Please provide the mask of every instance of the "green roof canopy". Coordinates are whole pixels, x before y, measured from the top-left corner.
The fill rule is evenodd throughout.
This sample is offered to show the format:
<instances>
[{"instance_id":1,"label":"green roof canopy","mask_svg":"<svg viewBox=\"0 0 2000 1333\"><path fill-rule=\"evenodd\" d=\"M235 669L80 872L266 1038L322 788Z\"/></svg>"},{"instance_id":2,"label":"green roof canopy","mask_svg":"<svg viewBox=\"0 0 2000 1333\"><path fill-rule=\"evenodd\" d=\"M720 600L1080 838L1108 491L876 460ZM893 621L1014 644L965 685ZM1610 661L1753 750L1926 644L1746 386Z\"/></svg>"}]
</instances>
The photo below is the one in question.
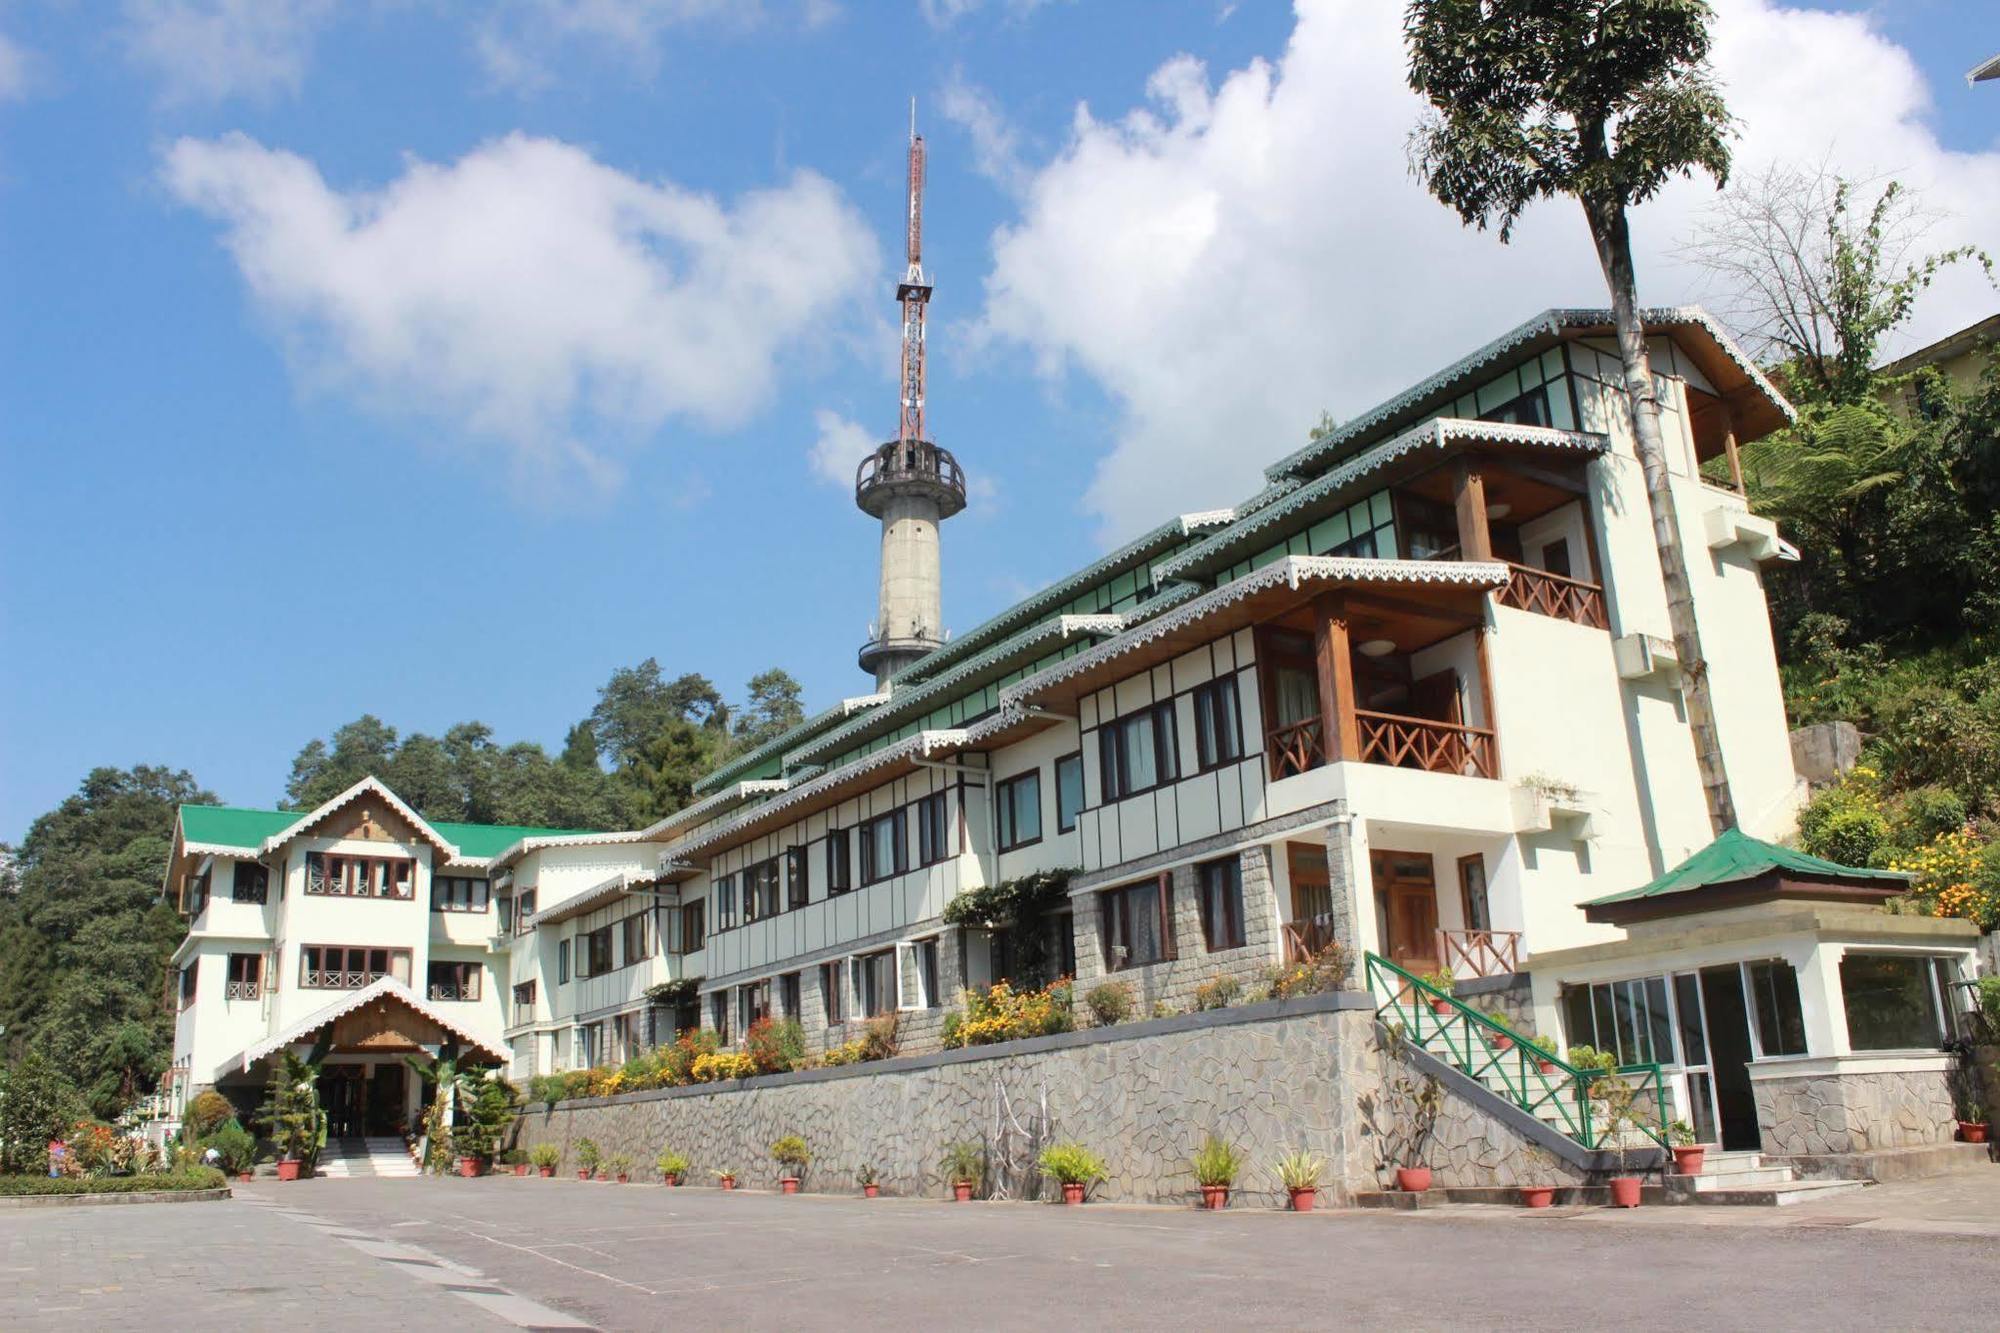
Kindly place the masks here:
<instances>
[{"instance_id":1,"label":"green roof canopy","mask_svg":"<svg viewBox=\"0 0 2000 1333\"><path fill-rule=\"evenodd\" d=\"M1752 837L1732 828L1661 877L1641 887L1596 898L1582 904L1592 920L1613 920L1643 916L1670 915L1681 910L1698 910L1704 902L1678 901L1679 897L1709 888L1751 890L1787 885L1810 892L1811 887L1858 890L1863 897L1886 897L1900 891L1910 878L1903 872L1851 867ZM1663 898L1658 910L1634 910ZM1852 892L1833 896L1857 896Z\"/></svg>"},{"instance_id":2,"label":"green roof canopy","mask_svg":"<svg viewBox=\"0 0 2000 1333\"><path fill-rule=\"evenodd\" d=\"M255 853L266 838L282 831L306 816L309 811L277 811L201 805L181 805L179 814L186 842L240 848ZM430 821L439 836L458 847L461 857L473 860L489 859L524 837L581 836L593 831L585 830Z\"/></svg>"}]
</instances>

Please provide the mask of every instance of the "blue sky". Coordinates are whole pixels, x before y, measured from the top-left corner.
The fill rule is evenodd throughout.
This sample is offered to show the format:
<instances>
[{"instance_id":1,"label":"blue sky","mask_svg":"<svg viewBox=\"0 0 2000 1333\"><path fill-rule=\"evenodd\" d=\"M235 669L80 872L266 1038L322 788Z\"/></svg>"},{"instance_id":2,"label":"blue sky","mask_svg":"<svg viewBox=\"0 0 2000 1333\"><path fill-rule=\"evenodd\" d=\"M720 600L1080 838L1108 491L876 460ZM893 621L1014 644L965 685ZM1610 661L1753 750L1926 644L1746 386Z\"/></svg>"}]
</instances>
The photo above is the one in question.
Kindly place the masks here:
<instances>
[{"instance_id":1,"label":"blue sky","mask_svg":"<svg viewBox=\"0 0 2000 1333\"><path fill-rule=\"evenodd\" d=\"M433 733L466 718L555 748L613 668L647 658L709 675L734 696L754 671L783 665L819 705L868 685L852 659L874 610L875 532L836 477L894 424L892 273L899 261L903 132L912 95L932 148L925 249L934 280L931 427L974 476L975 504L945 528L946 620L962 630L1150 521L1239 498L1325 407L1346 416L1546 304L1602 299L1578 226L1553 212L1507 249L1462 233L1398 169L1411 109L1397 98L1393 27L1370 0L1164 4L1093 0L768 0L760 7L699 0L531 0L477 7L412 0L145 0L125 5L0 1L0 759L0 839L12 840L95 764L172 763L236 804L274 802L296 749L363 711ZM1730 70L1788 73L1742 83L1743 161L1810 157L1926 185L1943 241L1983 237L2000 205L2000 85L1968 90L1960 75L2000 42L1984 0L1825 4L1817 14L1729 0ZM1670 251L1698 196L1655 209L1649 300L1697 297ZM1924 308L1920 333L1991 313L1992 293L1954 285Z\"/></svg>"}]
</instances>

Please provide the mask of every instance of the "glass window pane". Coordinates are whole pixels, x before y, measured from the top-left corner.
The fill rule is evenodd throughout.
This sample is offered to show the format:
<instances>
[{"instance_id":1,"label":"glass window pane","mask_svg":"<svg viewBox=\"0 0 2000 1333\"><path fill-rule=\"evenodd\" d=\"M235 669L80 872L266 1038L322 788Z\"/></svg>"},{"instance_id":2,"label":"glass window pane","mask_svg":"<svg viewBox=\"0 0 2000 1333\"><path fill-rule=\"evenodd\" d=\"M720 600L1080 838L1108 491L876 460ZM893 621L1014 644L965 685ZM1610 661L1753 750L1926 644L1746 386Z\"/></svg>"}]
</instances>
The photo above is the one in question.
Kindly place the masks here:
<instances>
[{"instance_id":1,"label":"glass window pane","mask_svg":"<svg viewBox=\"0 0 2000 1333\"><path fill-rule=\"evenodd\" d=\"M1696 974L1688 973L1675 976L1675 997L1681 1047L1681 1062L1687 1065L1706 1065L1707 1059L1698 978Z\"/></svg>"},{"instance_id":2,"label":"glass window pane","mask_svg":"<svg viewBox=\"0 0 2000 1333\"><path fill-rule=\"evenodd\" d=\"M1153 715L1149 712L1138 715L1121 724L1122 758L1127 779L1126 788L1135 791L1149 789L1158 782Z\"/></svg>"},{"instance_id":3,"label":"glass window pane","mask_svg":"<svg viewBox=\"0 0 2000 1333\"><path fill-rule=\"evenodd\" d=\"M1847 954L1839 964L1852 1047L1857 1050L1935 1049L1942 1043L1933 991L1933 975L1930 958L1907 955Z\"/></svg>"},{"instance_id":4,"label":"glass window pane","mask_svg":"<svg viewBox=\"0 0 2000 1333\"><path fill-rule=\"evenodd\" d=\"M1597 1049L1616 1051L1617 1027L1613 1011L1613 1004L1610 986L1603 984L1593 984L1590 989L1595 1035L1591 1042Z\"/></svg>"},{"instance_id":5,"label":"glass window pane","mask_svg":"<svg viewBox=\"0 0 2000 1333\"><path fill-rule=\"evenodd\" d=\"M1646 1035L1647 1054L1643 1057L1647 1062L1671 1063L1675 1060L1671 1018L1668 1004L1666 980L1662 977L1651 977L1644 981L1647 1026Z\"/></svg>"},{"instance_id":6,"label":"glass window pane","mask_svg":"<svg viewBox=\"0 0 2000 1333\"><path fill-rule=\"evenodd\" d=\"M1795 970L1783 961L1768 961L1748 965L1762 1053L1766 1056L1801 1055L1807 1052Z\"/></svg>"},{"instance_id":7,"label":"glass window pane","mask_svg":"<svg viewBox=\"0 0 2000 1333\"><path fill-rule=\"evenodd\" d=\"M1595 1045L1595 1034L1591 1002L1591 988L1586 986L1564 987L1562 998L1567 1044L1572 1045Z\"/></svg>"}]
</instances>

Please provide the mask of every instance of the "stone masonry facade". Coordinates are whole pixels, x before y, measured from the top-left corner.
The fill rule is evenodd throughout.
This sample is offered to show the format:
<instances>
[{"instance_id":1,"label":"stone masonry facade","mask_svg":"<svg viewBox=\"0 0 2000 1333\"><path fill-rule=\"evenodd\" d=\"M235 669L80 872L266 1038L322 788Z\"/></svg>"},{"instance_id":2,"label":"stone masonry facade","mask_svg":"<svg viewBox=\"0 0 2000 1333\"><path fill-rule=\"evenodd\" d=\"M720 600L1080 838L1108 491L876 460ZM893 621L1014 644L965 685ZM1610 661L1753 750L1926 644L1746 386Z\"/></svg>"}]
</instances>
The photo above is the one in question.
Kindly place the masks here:
<instances>
[{"instance_id":1,"label":"stone masonry facade","mask_svg":"<svg viewBox=\"0 0 2000 1333\"><path fill-rule=\"evenodd\" d=\"M1840 1154L1951 1143L1957 1127L1947 1071L1888 1073L1850 1073L1756 1080L1753 1084L1763 1148L1769 1153L1786 1155Z\"/></svg>"}]
</instances>

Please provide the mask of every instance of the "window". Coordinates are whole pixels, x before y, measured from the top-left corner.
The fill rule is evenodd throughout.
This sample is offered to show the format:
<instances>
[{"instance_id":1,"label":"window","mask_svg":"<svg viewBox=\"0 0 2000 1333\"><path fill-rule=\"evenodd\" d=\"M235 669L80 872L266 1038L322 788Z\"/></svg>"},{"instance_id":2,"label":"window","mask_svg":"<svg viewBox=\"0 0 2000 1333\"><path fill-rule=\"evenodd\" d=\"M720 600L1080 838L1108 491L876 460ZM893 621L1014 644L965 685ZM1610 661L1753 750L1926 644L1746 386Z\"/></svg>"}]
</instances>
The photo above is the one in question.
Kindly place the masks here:
<instances>
[{"instance_id":1,"label":"window","mask_svg":"<svg viewBox=\"0 0 2000 1333\"><path fill-rule=\"evenodd\" d=\"M410 950L375 947L324 946L307 945L301 948L301 987L311 989L361 989L384 976L391 976L407 985L410 980L411 956Z\"/></svg>"},{"instance_id":2,"label":"window","mask_svg":"<svg viewBox=\"0 0 2000 1333\"><path fill-rule=\"evenodd\" d=\"M589 1068L601 1062L603 1051L603 1028L601 1023L591 1023L577 1028L577 1048L578 1068Z\"/></svg>"},{"instance_id":3,"label":"window","mask_svg":"<svg viewBox=\"0 0 2000 1333\"><path fill-rule=\"evenodd\" d=\"M228 972L225 993L225 1000L258 1000L262 993L263 955L255 953L233 953L228 956Z\"/></svg>"},{"instance_id":4,"label":"window","mask_svg":"<svg viewBox=\"0 0 2000 1333\"><path fill-rule=\"evenodd\" d=\"M489 908L490 884L487 879L459 877L437 877L433 876L432 911L486 914Z\"/></svg>"},{"instance_id":5,"label":"window","mask_svg":"<svg viewBox=\"0 0 2000 1333\"><path fill-rule=\"evenodd\" d=\"M232 901L238 903L264 904L267 900L268 886L268 869L257 862L239 861L234 864L232 880Z\"/></svg>"},{"instance_id":6,"label":"window","mask_svg":"<svg viewBox=\"0 0 2000 1333\"><path fill-rule=\"evenodd\" d=\"M1459 858L1458 866L1464 925L1468 931L1491 931L1491 922L1486 875L1483 858L1477 854Z\"/></svg>"},{"instance_id":7,"label":"window","mask_svg":"<svg viewBox=\"0 0 2000 1333\"><path fill-rule=\"evenodd\" d=\"M725 1046L730 1044L731 1036L728 992L718 991L710 995L711 1027L715 1030L720 1043Z\"/></svg>"},{"instance_id":8,"label":"window","mask_svg":"<svg viewBox=\"0 0 2000 1333\"><path fill-rule=\"evenodd\" d=\"M685 904L679 909L681 934L680 951L687 954L703 947L705 936L705 900L696 900Z\"/></svg>"},{"instance_id":9,"label":"window","mask_svg":"<svg viewBox=\"0 0 2000 1333\"><path fill-rule=\"evenodd\" d=\"M779 1005L781 1018L792 1021L798 1021L802 1018L801 995L801 973L793 972L779 977Z\"/></svg>"},{"instance_id":10,"label":"window","mask_svg":"<svg viewBox=\"0 0 2000 1333\"><path fill-rule=\"evenodd\" d=\"M1146 792L1178 776L1175 731L1171 704L1159 704L1119 719L1100 729L1099 736L1103 786L1107 802Z\"/></svg>"},{"instance_id":11,"label":"window","mask_svg":"<svg viewBox=\"0 0 2000 1333\"><path fill-rule=\"evenodd\" d=\"M1854 1050L1936 1050L1944 1043L1936 962L1944 961L1916 955L1847 954L1841 958L1839 968L1851 1043Z\"/></svg>"},{"instance_id":12,"label":"window","mask_svg":"<svg viewBox=\"0 0 2000 1333\"><path fill-rule=\"evenodd\" d=\"M306 893L312 895L409 899L413 894L414 862L408 859L347 856L309 851L306 858Z\"/></svg>"},{"instance_id":13,"label":"window","mask_svg":"<svg viewBox=\"0 0 2000 1333\"><path fill-rule=\"evenodd\" d=\"M1570 577L1572 570L1569 541L1566 536L1543 546L1541 552L1541 568L1550 573L1565 577Z\"/></svg>"},{"instance_id":14,"label":"window","mask_svg":"<svg viewBox=\"0 0 2000 1333\"><path fill-rule=\"evenodd\" d=\"M861 883L872 883L906 871L908 867L904 809L898 809L860 824Z\"/></svg>"},{"instance_id":15,"label":"window","mask_svg":"<svg viewBox=\"0 0 2000 1333\"><path fill-rule=\"evenodd\" d=\"M530 919L536 911L537 892L532 886L517 892L517 914L516 927L517 933L526 934L531 927Z\"/></svg>"},{"instance_id":16,"label":"window","mask_svg":"<svg viewBox=\"0 0 2000 1333\"><path fill-rule=\"evenodd\" d=\"M771 1008L771 982L767 979L738 988L739 1008L742 1025L746 1031L760 1021L769 1019Z\"/></svg>"},{"instance_id":17,"label":"window","mask_svg":"<svg viewBox=\"0 0 2000 1333\"><path fill-rule=\"evenodd\" d=\"M613 926L606 925L579 936L582 946L582 956L579 961L579 975L585 978L603 975L615 970L613 958Z\"/></svg>"},{"instance_id":18,"label":"window","mask_svg":"<svg viewBox=\"0 0 2000 1333\"><path fill-rule=\"evenodd\" d=\"M639 1053L642 1048L638 1014L634 1012L616 1014L612 1019L613 1060L620 1063Z\"/></svg>"},{"instance_id":19,"label":"window","mask_svg":"<svg viewBox=\"0 0 2000 1333\"><path fill-rule=\"evenodd\" d=\"M933 937L919 941L899 943L896 947L898 994L897 1009L912 1010L933 1008L939 1004L938 961L938 940Z\"/></svg>"},{"instance_id":20,"label":"window","mask_svg":"<svg viewBox=\"0 0 2000 1333\"><path fill-rule=\"evenodd\" d=\"M620 966L628 966L651 956L653 951L650 928L650 911L641 911L625 918L619 923L621 939Z\"/></svg>"},{"instance_id":21,"label":"window","mask_svg":"<svg viewBox=\"0 0 2000 1333\"><path fill-rule=\"evenodd\" d=\"M845 1022L845 1005L840 973L844 964L837 962L828 962L819 967L822 999L827 1024L831 1026Z\"/></svg>"},{"instance_id":22,"label":"window","mask_svg":"<svg viewBox=\"0 0 2000 1333\"><path fill-rule=\"evenodd\" d=\"M565 984L570 981L571 973L571 942L568 938L558 942L558 984Z\"/></svg>"},{"instance_id":23,"label":"window","mask_svg":"<svg viewBox=\"0 0 2000 1333\"><path fill-rule=\"evenodd\" d=\"M1079 815L1084 805L1084 777L1081 753L1073 753L1059 758L1055 765L1055 784L1057 800L1057 824L1059 832L1069 832L1077 826Z\"/></svg>"},{"instance_id":24,"label":"window","mask_svg":"<svg viewBox=\"0 0 2000 1333\"><path fill-rule=\"evenodd\" d=\"M537 986L535 981L531 980L512 986L513 1020L515 1024L524 1024L533 1021Z\"/></svg>"},{"instance_id":25,"label":"window","mask_svg":"<svg viewBox=\"0 0 2000 1333\"><path fill-rule=\"evenodd\" d=\"M807 850L804 846L791 846L785 852L785 873L788 910L806 906L809 900L808 860Z\"/></svg>"},{"instance_id":26,"label":"window","mask_svg":"<svg viewBox=\"0 0 2000 1333\"><path fill-rule=\"evenodd\" d=\"M996 789L996 801L998 821L998 849L1003 851L1039 842L1041 838L1041 812L1039 786L1039 770L1031 770L999 783Z\"/></svg>"},{"instance_id":27,"label":"window","mask_svg":"<svg viewBox=\"0 0 2000 1333\"><path fill-rule=\"evenodd\" d=\"M873 1018L893 1011L896 1006L897 990L896 951L892 949L854 958L855 984L857 1006L862 1017Z\"/></svg>"},{"instance_id":28,"label":"window","mask_svg":"<svg viewBox=\"0 0 2000 1333\"><path fill-rule=\"evenodd\" d=\"M852 875L848 831L844 829L829 829L826 838L826 862L828 895L844 893L852 889Z\"/></svg>"},{"instance_id":29,"label":"window","mask_svg":"<svg viewBox=\"0 0 2000 1333\"><path fill-rule=\"evenodd\" d=\"M1162 878L1105 891L1100 896L1105 967L1110 972L1159 962L1174 957L1168 881Z\"/></svg>"},{"instance_id":30,"label":"window","mask_svg":"<svg viewBox=\"0 0 2000 1333\"><path fill-rule=\"evenodd\" d=\"M203 911L209 898L210 886L210 876L205 873L199 876L190 877L185 881L184 910L189 917L197 916Z\"/></svg>"},{"instance_id":31,"label":"window","mask_svg":"<svg viewBox=\"0 0 2000 1333\"><path fill-rule=\"evenodd\" d=\"M1745 974L1751 996L1761 1053L1764 1057L1805 1054L1807 1049L1796 975L1791 965L1779 960L1745 963Z\"/></svg>"},{"instance_id":32,"label":"window","mask_svg":"<svg viewBox=\"0 0 2000 1333\"><path fill-rule=\"evenodd\" d=\"M733 928L736 924L735 876L727 875L715 880L711 896L716 906L714 928L719 931Z\"/></svg>"},{"instance_id":33,"label":"window","mask_svg":"<svg viewBox=\"0 0 2000 1333\"><path fill-rule=\"evenodd\" d=\"M1227 675L1196 687L1192 694L1196 733L1198 766L1204 771L1238 760L1243 755L1236 681L1234 675Z\"/></svg>"},{"instance_id":34,"label":"window","mask_svg":"<svg viewBox=\"0 0 2000 1333\"><path fill-rule=\"evenodd\" d=\"M1535 426L1548 426L1551 422L1547 386L1539 386L1482 413L1480 419L1484 421Z\"/></svg>"},{"instance_id":35,"label":"window","mask_svg":"<svg viewBox=\"0 0 2000 1333\"><path fill-rule=\"evenodd\" d=\"M495 900L498 934L509 935L513 933L514 923L514 899L507 897L503 897Z\"/></svg>"},{"instance_id":36,"label":"window","mask_svg":"<svg viewBox=\"0 0 2000 1333\"><path fill-rule=\"evenodd\" d=\"M434 1001L476 1001L480 999L483 968L477 962L457 961L431 961L428 966L426 997Z\"/></svg>"},{"instance_id":37,"label":"window","mask_svg":"<svg viewBox=\"0 0 2000 1333\"><path fill-rule=\"evenodd\" d=\"M1600 1050L1613 1053L1620 1065L1675 1062L1674 1035L1675 1022L1665 976L1657 976L1563 988L1560 996L1569 1043L1589 1044Z\"/></svg>"},{"instance_id":38,"label":"window","mask_svg":"<svg viewBox=\"0 0 2000 1333\"><path fill-rule=\"evenodd\" d=\"M746 924L777 915L779 910L780 873L778 859L774 857L746 868L741 873L742 903L743 920Z\"/></svg>"},{"instance_id":39,"label":"window","mask_svg":"<svg viewBox=\"0 0 2000 1333\"><path fill-rule=\"evenodd\" d=\"M919 865L927 866L945 859L950 853L948 834L949 823L948 816L947 791L938 791L922 798L915 803L919 850Z\"/></svg>"},{"instance_id":40,"label":"window","mask_svg":"<svg viewBox=\"0 0 2000 1333\"><path fill-rule=\"evenodd\" d=\"M198 975L197 971L199 959L195 958L179 972L179 1009L186 1010L196 1002Z\"/></svg>"},{"instance_id":41,"label":"window","mask_svg":"<svg viewBox=\"0 0 2000 1333\"><path fill-rule=\"evenodd\" d=\"M1245 944L1240 859L1234 856L1201 864L1198 868L1206 946L1210 952L1241 947Z\"/></svg>"}]
</instances>

